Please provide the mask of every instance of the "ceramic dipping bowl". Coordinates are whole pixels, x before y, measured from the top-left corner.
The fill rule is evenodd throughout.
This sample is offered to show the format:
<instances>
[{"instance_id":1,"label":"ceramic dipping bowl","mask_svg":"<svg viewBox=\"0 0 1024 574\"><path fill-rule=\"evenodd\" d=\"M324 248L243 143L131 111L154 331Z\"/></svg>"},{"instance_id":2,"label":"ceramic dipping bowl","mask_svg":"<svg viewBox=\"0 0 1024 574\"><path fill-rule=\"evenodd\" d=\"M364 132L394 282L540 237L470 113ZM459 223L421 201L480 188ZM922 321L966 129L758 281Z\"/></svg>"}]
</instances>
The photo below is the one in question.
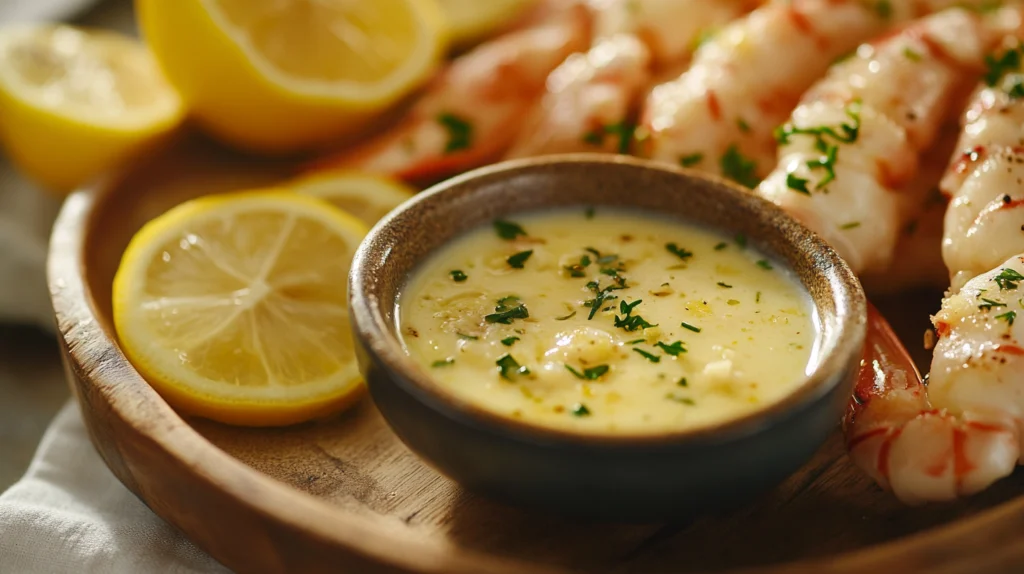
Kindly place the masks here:
<instances>
[{"instance_id":1,"label":"ceramic dipping bowl","mask_svg":"<svg viewBox=\"0 0 1024 574\"><path fill-rule=\"evenodd\" d=\"M545 157L504 163L474 171L435 186L394 211L372 230L357 251L350 276L351 310L360 363L374 401L393 430L407 446L434 467L468 489L502 501L576 517L636 521L674 519L745 503L781 482L809 459L835 428L848 401L865 341L866 301L860 284L843 260L817 236L775 206L724 180L671 166L619 156L588 154ZM623 436L583 434L537 426L477 408L451 395L405 353L396 330L396 300L408 277L430 255L462 233L514 214L568 206L618 207L652 212L732 235L742 232L753 247L790 268L810 295L817 312L820 333L813 370L790 395L751 413L713 426L682 431Z\"/></svg>"}]
</instances>

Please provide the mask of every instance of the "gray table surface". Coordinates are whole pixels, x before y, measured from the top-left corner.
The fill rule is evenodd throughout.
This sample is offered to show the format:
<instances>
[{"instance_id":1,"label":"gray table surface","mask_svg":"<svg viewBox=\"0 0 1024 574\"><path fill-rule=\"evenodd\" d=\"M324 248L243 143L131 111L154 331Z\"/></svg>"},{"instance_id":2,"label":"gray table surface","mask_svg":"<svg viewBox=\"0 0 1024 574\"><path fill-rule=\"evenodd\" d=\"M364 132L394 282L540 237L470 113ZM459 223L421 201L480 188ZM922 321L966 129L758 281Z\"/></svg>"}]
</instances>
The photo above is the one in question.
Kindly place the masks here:
<instances>
[{"instance_id":1,"label":"gray table surface","mask_svg":"<svg viewBox=\"0 0 1024 574\"><path fill-rule=\"evenodd\" d=\"M52 335L31 326L0 325L0 491L4 490L19 478L26 468L47 425L70 395L64 379L57 346ZM130 0L105 0L75 20L79 24L134 33L134 17ZM20 178L6 161L0 160L0 182L19 181Z\"/></svg>"}]
</instances>

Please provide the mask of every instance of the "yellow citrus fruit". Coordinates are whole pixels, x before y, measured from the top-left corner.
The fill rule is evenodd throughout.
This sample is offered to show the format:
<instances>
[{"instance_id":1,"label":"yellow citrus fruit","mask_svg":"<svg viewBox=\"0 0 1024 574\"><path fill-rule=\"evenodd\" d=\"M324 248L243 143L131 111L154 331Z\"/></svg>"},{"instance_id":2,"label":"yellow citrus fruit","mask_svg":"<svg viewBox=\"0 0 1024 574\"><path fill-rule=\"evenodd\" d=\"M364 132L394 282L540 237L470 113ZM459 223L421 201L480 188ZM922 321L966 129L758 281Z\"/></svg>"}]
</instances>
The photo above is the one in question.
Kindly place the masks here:
<instances>
[{"instance_id":1,"label":"yellow citrus fruit","mask_svg":"<svg viewBox=\"0 0 1024 574\"><path fill-rule=\"evenodd\" d=\"M140 29L170 79L186 100L195 118L218 137L240 147L261 152L287 152L307 149L363 128L388 107L414 89L434 70L445 45L443 18L434 0L135 0Z\"/></svg>"},{"instance_id":2,"label":"yellow citrus fruit","mask_svg":"<svg viewBox=\"0 0 1024 574\"><path fill-rule=\"evenodd\" d=\"M171 404L182 411L235 425L271 426L292 424L332 414L352 403L363 387L354 355L347 310L347 275L355 249L368 229L362 222L325 202L283 189L208 196L184 203L148 223L130 240L113 283L113 319L123 352L141 374Z\"/></svg>"},{"instance_id":3,"label":"yellow citrus fruit","mask_svg":"<svg viewBox=\"0 0 1024 574\"><path fill-rule=\"evenodd\" d=\"M529 7L534 4L537 0L438 0L447 26L449 35L453 43L460 44L480 39L521 14Z\"/></svg>"},{"instance_id":4,"label":"yellow citrus fruit","mask_svg":"<svg viewBox=\"0 0 1024 574\"><path fill-rule=\"evenodd\" d=\"M328 170L320 172L314 172L296 179L288 184L289 188L304 194L322 199L358 218L371 227L385 215L416 194L414 189L394 179L368 173L350 170Z\"/></svg>"},{"instance_id":5,"label":"yellow citrus fruit","mask_svg":"<svg viewBox=\"0 0 1024 574\"><path fill-rule=\"evenodd\" d=\"M109 169L144 144L176 127L183 117L183 107L179 97L162 75L158 65L143 45L131 38L110 32L90 31L62 25L40 25L12 25L0 30L0 138L13 162L30 177L53 191L66 192Z\"/></svg>"}]
</instances>

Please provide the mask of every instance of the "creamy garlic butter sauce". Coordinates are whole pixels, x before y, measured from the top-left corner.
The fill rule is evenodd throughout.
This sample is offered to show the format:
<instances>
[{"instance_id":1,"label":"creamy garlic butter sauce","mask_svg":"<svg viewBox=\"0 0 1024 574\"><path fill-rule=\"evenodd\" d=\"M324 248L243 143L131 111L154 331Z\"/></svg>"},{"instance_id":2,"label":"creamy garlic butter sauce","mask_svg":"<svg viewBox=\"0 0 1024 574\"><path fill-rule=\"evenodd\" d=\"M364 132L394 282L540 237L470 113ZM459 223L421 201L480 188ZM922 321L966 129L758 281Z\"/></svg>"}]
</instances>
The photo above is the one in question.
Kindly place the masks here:
<instances>
[{"instance_id":1,"label":"creamy garlic butter sauce","mask_svg":"<svg viewBox=\"0 0 1024 574\"><path fill-rule=\"evenodd\" d=\"M598 433L680 430L722 422L783 398L805 379L818 337L816 316L810 298L789 271L748 247L743 237L727 238L697 227L643 213L583 208L503 219L458 238L417 269L398 299L398 327L408 354L455 396L490 411L543 426Z\"/></svg>"}]
</instances>

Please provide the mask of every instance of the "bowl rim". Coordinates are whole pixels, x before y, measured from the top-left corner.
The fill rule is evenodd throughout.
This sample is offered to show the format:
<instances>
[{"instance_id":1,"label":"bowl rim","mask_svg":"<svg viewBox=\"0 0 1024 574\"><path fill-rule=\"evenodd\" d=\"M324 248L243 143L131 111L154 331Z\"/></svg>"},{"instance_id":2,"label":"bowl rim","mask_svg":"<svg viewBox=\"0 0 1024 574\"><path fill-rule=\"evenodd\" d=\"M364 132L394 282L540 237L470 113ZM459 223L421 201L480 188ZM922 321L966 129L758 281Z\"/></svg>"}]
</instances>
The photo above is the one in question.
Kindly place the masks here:
<instances>
[{"instance_id":1,"label":"bowl rim","mask_svg":"<svg viewBox=\"0 0 1024 574\"><path fill-rule=\"evenodd\" d=\"M840 372L856 362L861 355L866 336L867 300L860 282L845 261L819 236L774 204L755 195L748 189L716 175L678 167L663 162L613 154L573 153L510 160L469 171L424 190L392 211L373 227L356 250L349 277L350 316L353 330L372 361L383 367L395 384L444 416L476 427L545 443L603 448L681 446L721 442L758 433L813 404L843 382ZM828 263L815 273L820 279L839 288L830 290L836 309L837 324L832 336L835 341L831 348L822 350L814 370L795 388L782 398L743 415L690 429L616 433L582 432L530 423L488 410L448 392L408 355L382 312L382 303L393 307L396 301L381 302L367 291L375 284L372 266L388 256L377 249L396 246L401 234L395 233L396 240L389 244L384 238L401 214L444 200L445 194L479 180L499 176L513 177L540 167L583 164L626 166L630 169L653 170L710 183L730 204L753 201L759 205L758 215L788 220L797 236L779 235L802 252L814 251ZM406 277L424 261L424 256L406 271ZM427 256L437 252L440 246L428 251Z\"/></svg>"}]
</instances>

